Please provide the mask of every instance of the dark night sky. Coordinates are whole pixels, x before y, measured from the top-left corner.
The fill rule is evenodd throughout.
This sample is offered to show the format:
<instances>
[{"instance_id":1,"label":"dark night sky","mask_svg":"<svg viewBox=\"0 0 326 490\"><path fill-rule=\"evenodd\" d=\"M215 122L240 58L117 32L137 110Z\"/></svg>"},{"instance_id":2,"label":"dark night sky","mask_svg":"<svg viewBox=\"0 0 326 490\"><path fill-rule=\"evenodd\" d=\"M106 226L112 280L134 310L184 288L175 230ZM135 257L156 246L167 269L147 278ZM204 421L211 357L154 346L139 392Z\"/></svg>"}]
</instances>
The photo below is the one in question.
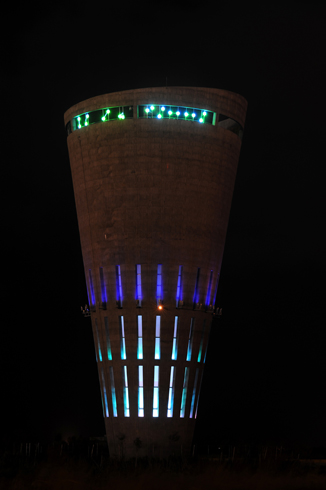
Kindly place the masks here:
<instances>
[{"instance_id":1,"label":"dark night sky","mask_svg":"<svg viewBox=\"0 0 326 490\"><path fill-rule=\"evenodd\" d=\"M64 9L47 2L45 8L3 16L4 26L11 25L11 35L2 41L2 180L2 240L4 247L1 281L2 290L1 384L2 414L1 434L21 440L43 440L59 432L64 436L105 434L90 321L81 316L80 308L87 300L79 236L63 119L63 113L74 103L106 92L154 86L174 85L213 87L238 92L248 100L248 111L222 267L218 304L223 307L223 318L213 326L195 434L201 442L226 441L249 441L326 445L326 339L324 313L325 293L325 142L325 6L286 1L282 6L254 7L219 4L216 13L208 8L162 3L151 10L138 3L113 7L109 2L105 9L79 2Z\"/></svg>"}]
</instances>

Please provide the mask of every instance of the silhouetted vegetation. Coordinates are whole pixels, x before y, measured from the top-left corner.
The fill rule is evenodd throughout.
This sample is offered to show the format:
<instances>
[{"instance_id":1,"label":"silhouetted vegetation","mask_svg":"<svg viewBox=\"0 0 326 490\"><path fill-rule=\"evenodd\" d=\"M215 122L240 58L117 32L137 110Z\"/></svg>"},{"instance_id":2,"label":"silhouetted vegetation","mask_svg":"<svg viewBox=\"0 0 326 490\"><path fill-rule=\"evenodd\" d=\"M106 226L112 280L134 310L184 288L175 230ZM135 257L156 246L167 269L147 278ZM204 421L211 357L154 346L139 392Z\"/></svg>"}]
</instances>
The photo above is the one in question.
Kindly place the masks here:
<instances>
[{"instance_id":1,"label":"silhouetted vegetation","mask_svg":"<svg viewBox=\"0 0 326 490\"><path fill-rule=\"evenodd\" d=\"M57 436L52 444L47 445L24 443L2 444L0 463L0 488L11 490L18 489L34 489L55 490L60 489L103 490L112 488L140 490L150 488L176 490L186 489L225 490L271 490L282 489L287 490L326 489L326 448L305 449L301 448L289 449L278 446L259 446L249 445L237 446L227 445L215 448L214 453L208 446L204 454L195 453L193 458L171 457L166 459L150 458L141 458L119 461L110 459L107 446L103 440L95 440L70 438L67 442ZM137 438L134 443L137 450L142 446L141 439Z\"/></svg>"}]
</instances>

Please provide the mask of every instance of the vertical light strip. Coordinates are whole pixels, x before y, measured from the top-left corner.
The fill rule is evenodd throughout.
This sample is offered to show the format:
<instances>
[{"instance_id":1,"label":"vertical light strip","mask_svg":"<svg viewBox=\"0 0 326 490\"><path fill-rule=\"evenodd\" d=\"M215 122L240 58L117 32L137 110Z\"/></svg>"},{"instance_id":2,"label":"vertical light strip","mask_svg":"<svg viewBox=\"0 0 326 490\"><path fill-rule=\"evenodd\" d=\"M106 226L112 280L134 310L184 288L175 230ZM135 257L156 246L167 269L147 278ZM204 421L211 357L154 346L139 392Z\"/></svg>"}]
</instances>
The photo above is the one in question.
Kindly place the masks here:
<instances>
[{"instance_id":1,"label":"vertical light strip","mask_svg":"<svg viewBox=\"0 0 326 490\"><path fill-rule=\"evenodd\" d=\"M122 289L121 272L120 265L116 265L116 285L117 303L118 307L122 308Z\"/></svg>"},{"instance_id":2,"label":"vertical light strip","mask_svg":"<svg viewBox=\"0 0 326 490\"><path fill-rule=\"evenodd\" d=\"M102 355L101 351L100 340L98 330L98 326L97 317L95 320L95 326L97 341L98 347L98 351L99 359L102 363Z\"/></svg>"},{"instance_id":3,"label":"vertical light strip","mask_svg":"<svg viewBox=\"0 0 326 490\"><path fill-rule=\"evenodd\" d=\"M154 366L154 378L153 397L153 417L158 417L159 415L159 366Z\"/></svg>"},{"instance_id":4,"label":"vertical light strip","mask_svg":"<svg viewBox=\"0 0 326 490\"><path fill-rule=\"evenodd\" d=\"M219 278L220 274L218 271L217 277L215 290L214 294L213 303L213 307L214 309L216 305L217 289L218 291Z\"/></svg>"},{"instance_id":5,"label":"vertical light strip","mask_svg":"<svg viewBox=\"0 0 326 490\"><path fill-rule=\"evenodd\" d=\"M142 296L141 277L141 266L142 265L138 264L136 266L136 294L137 306L141 308Z\"/></svg>"},{"instance_id":6,"label":"vertical light strip","mask_svg":"<svg viewBox=\"0 0 326 490\"><path fill-rule=\"evenodd\" d=\"M127 370L127 366L123 366L122 368L123 376L123 386L124 406L124 415L125 417L129 417L130 416L129 397L128 383Z\"/></svg>"},{"instance_id":7,"label":"vertical light strip","mask_svg":"<svg viewBox=\"0 0 326 490\"><path fill-rule=\"evenodd\" d=\"M126 358L126 350L125 339L124 322L124 318L123 316L119 316L119 323L120 339L121 355L121 359L125 360Z\"/></svg>"},{"instance_id":8,"label":"vertical light strip","mask_svg":"<svg viewBox=\"0 0 326 490\"><path fill-rule=\"evenodd\" d=\"M104 278L103 268L101 267L99 268L100 276L101 293L102 307L102 308L106 309L107 297L105 285Z\"/></svg>"},{"instance_id":9,"label":"vertical light strip","mask_svg":"<svg viewBox=\"0 0 326 490\"><path fill-rule=\"evenodd\" d=\"M91 269L89 269L89 280L90 284L91 298L91 307L93 307L94 308L96 303L95 300L95 296L93 284L92 275Z\"/></svg>"},{"instance_id":10,"label":"vertical light strip","mask_svg":"<svg viewBox=\"0 0 326 490\"><path fill-rule=\"evenodd\" d=\"M176 370L175 366L171 366L170 376L169 389L168 402L167 413L167 417L172 419L173 415L174 393L175 385L175 374Z\"/></svg>"},{"instance_id":11,"label":"vertical light strip","mask_svg":"<svg viewBox=\"0 0 326 490\"><path fill-rule=\"evenodd\" d=\"M199 351L198 355L197 362L200 362L201 360L202 351L204 336L206 323L206 319L204 319L203 324L202 334L201 337Z\"/></svg>"},{"instance_id":12,"label":"vertical light strip","mask_svg":"<svg viewBox=\"0 0 326 490\"><path fill-rule=\"evenodd\" d=\"M105 329L106 336L106 340L107 356L108 360L112 360L112 355L110 339L109 332L108 317L104 317Z\"/></svg>"},{"instance_id":13,"label":"vertical light strip","mask_svg":"<svg viewBox=\"0 0 326 490\"><path fill-rule=\"evenodd\" d=\"M179 266L178 281L177 286L176 303L176 307L178 308L182 299L182 280L183 266L181 265Z\"/></svg>"},{"instance_id":14,"label":"vertical light strip","mask_svg":"<svg viewBox=\"0 0 326 490\"><path fill-rule=\"evenodd\" d=\"M186 361L191 361L192 351L193 336L194 330L194 318L191 318L189 335L188 344Z\"/></svg>"},{"instance_id":15,"label":"vertical light strip","mask_svg":"<svg viewBox=\"0 0 326 490\"><path fill-rule=\"evenodd\" d=\"M206 301L206 307L207 309L210 305L211 293L212 280L213 274L213 270L211 270L210 275L209 283L207 292Z\"/></svg>"},{"instance_id":16,"label":"vertical light strip","mask_svg":"<svg viewBox=\"0 0 326 490\"><path fill-rule=\"evenodd\" d=\"M104 406L103 399L102 390L100 388L101 396L102 409L103 413L103 419L105 416Z\"/></svg>"},{"instance_id":17,"label":"vertical light strip","mask_svg":"<svg viewBox=\"0 0 326 490\"><path fill-rule=\"evenodd\" d=\"M206 358L208 348L209 340L211 328L211 324L210 323L209 331L207 337L207 342L205 352L205 354L203 362L204 364L206 360Z\"/></svg>"},{"instance_id":18,"label":"vertical light strip","mask_svg":"<svg viewBox=\"0 0 326 490\"><path fill-rule=\"evenodd\" d=\"M197 273L195 287L193 299L193 309L195 309L199 299L199 293L198 288L200 272L200 268L198 268L197 271Z\"/></svg>"},{"instance_id":19,"label":"vertical light strip","mask_svg":"<svg viewBox=\"0 0 326 490\"><path fill-rule=\"evenodd\" d=\"M96 346L96 335L93 335L94 345L95 352L96 358L96 363L98 363L97 349Z\"/></svg>"},{"instance_id":20,"label":"vertical light strip","mask_svg":"<svg viewBox=\"0 0 326 490\"><path fill-rule=\"evenodd\" d=\"M112 403L113 409L113 416L116 417L117 417L117 405L115 387L114 378L113 367L111 366L110 365L109 370L111 386Z\"/></svg>"},{"instance_id":21,"label":"vertical light strip","mask_svg":"<svg viewBox=\"0 0 326 490\"><path fill-rule=\"evenodd\" d=\"M143 366L141 365L139 366L138 367L138 417L144 417L144 402L143 373Z\"/></svg>"},{"instance_id":22,"label":"vertical light strip","mask_svg":"<svg viewBox=\"0 0 326 490\"><path fill-rule=\"evenodd\" d=\"M203 376L203 369L200 376L200 382L198 392L196 405L195 418L196 420L197 416L198 406L200 395L201 387Z\"/></svg>"},{"instance_id":23,"label":"vertical light strip","mask_svg":"<svg viewBox=\"0 0 326 490\"><path fill-rule=\"evenodd\" d=\"M155 336L155 353L154 358L156 359L160 359L160 334L161 320L161 316L157 315L156 317Z\"/></svg>"},{"instance_id":24,"label":"vertical light strip","mask_svg":"<svg viewBox=\"0 0 326 490\"><path fill-rule=\"evenodd\" d=\"M142 316L140 315L137 316L138 328L138 336L137 355L137 359L143 359L143 352L142 325Z\"/></svg>"},{"instance_id":25,"label":"vertical light strip","mask_svg":"<svg viewBox=\"0 0 326 490\"><path fill-rule=\"evenodd\" d=\"M171 359L173 360L177 360L177 356L178 344L177 339L178 341L178 316L175 316L174 324L173 343L172 348L172 352Z\"/></svg>"},{"instance_id":26,"label":"vertical light strip","mask_svg":"<svg viewBox=\"0 0 326 490\"><path fill-rule=\"evenodd\" d=\"M189 373L189 368L187 367L185 367L184 379L183 383L183 387L182 396L180 414L180 418L184 418L185 413L186 401L187 393L187 389Z\"/></svg>"},{"instance_id":27,"label":"vertical light strip","mask_svg":"<svg viewBox=\"0 0 326 490\"><path fill-rule=\"evenodd\" d=\"M194 405L195 401L196 389L197 384L198 374L199 369L197 368L196 370L194 384L192 397L190 413L189 418L192 418L193 416Z\"/></svg>"},{"instance_id":28,"label":"vertical light strip","mask_svg":"<svg viewBox=\"0 0 326 490\"><path fill-rule=\"evenodd\" d=\"M102 374L102 381L103 391L105 406L105 411L106 417L109 417L109 413L108 406L106 390L105 383L104 374L103 369L101 370Z\"/></svg>"},{"instance_id":29,"label":"vertical light strip","mask_svg":"<svg viewBox=\"0 0 326 490\"><path fill-rule=\"evenodd\" d=\"M156 293L157 301L157 306L161 303L163 298L162 297L162 266L160 263L157 268L157 289Z\"/></svg>"}]
</instances>

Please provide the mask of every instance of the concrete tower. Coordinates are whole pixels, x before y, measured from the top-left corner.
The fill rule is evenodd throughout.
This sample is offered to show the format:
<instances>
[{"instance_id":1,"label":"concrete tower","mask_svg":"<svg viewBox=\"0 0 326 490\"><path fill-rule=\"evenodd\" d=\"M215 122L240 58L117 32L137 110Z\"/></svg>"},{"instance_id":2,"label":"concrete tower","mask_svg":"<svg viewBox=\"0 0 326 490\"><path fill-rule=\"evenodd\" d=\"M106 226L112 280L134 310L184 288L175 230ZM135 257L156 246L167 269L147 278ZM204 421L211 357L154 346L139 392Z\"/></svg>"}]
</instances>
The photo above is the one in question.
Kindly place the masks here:
<instances>
[{"instance_id":1,"label":"concrete tower","mask_svg":"<svg viewBox=\"0 0 326 490\"><path fill-rule=\"evenodd\" d=\"M210 329L215 306L215 300L247 106L244 97L224 90L186 87L165 87L131 90L107 94L89 99L73 106L64 115L87 287L107 438L111 457L153 456L165 457L171 454L190 454Z\"/></svg>"}]
</instances>

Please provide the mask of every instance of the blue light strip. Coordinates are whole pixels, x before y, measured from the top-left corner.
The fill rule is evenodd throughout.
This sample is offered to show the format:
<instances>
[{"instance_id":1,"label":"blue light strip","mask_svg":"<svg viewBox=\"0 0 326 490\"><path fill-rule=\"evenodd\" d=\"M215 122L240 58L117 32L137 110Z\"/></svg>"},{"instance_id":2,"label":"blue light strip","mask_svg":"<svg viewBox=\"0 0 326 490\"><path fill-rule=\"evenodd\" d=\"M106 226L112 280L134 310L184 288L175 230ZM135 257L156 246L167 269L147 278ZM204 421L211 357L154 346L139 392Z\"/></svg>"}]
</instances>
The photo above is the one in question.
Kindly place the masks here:
<instances>
[{"instance_id":1,"label":"blue light strip","mask_svg":"<svg viewBox=\"0 0 326 490\"><path fill-rule=\"evenodd\" d=\"M96 302L95 301L95 296L93 284L91 269L89 269L89 279L90 283L91 299L91 307L95 307Z\"/></svg>"},{"instance_id":2,"label":"blue light strip","mask_svg":"<svg viewBox=\"0 0 326 490\"><path fill-rule=\"evenodd\" d=\"M200 343L199 351L198 355L197 362L200 362L201 360L202 351L204 335L206 324L206 319L204 319L203 324L203 328Z\"/></svg>"},{"instance_id":3,"label":"blue light strip","mask_svg":"<svg viewBox=\"0 0 326 490\"><path fill-rule=\"evenodd\" d=\"M124 318L123 316L119 316L119 321L120 339L121 357L122 361L126 359L126 348L125 341L124 322Z\"/></svg>"},{"instance_id":4,"label":"blue light strip","mask_svg":"<svg viewBox=\"0 0 326 490\"><path fill-rule=\"evenodd\" d=\"M154 358L156 359L160 359L160 334L161 320L161 316L157 315L156 317L155 336L155 353Z\"/></svg>"},{"instance_id":5,"label":"blue light strip","mask_svg":"<svg viewBox=\"0 0 326 490\"><path fill-rule=\"evenodd\" d=\"M197 302L198 304L199 294L198 288L200 272L200 268L198 268L197 271L197 273L195 287L193 299L193 309L197 308L196 307Z\"/></svg>"},{"instance_id":6,"label":"blue light strip","mask_svg":"<svg viewBox=\"0 0 326 490\"><path fill-rule=\"evenodd\" d=\"M122 293L122 289L121 272L120 265L116 265L116 283L117 301L120 308L122 307L122 299L123 301Z\"/></svg>"},{"instance_id":7,"label":"blue light strip","mask_svg":"<svg viewBox=\"0 0 326 490\"><path fill-rule=\"evenodd\" d=\"M180 414L180 418L184 418L185 414L186 401L187 391L188 380L189 372L189 368L187 367L185 367L184 379L183 384L182 398L181 405Z\"/></svg>"},{"instance_id":8,"label":"blue light strip","mask_svg":"<svg viewBox=\"0 0 326 490\"><path fill-rule=\"evenodd\" d=\"M182 301L182 280L183 266L181 265L179 266L178 281L177 286L176 303L176 307L180 306L179 305L179 301Z\"/></svg>"},{"instance_id":9,"label":"blue light strip","mask_svg":"<svg viewBox=\"0 0 326 490\"><path fill-rule=\"evenodd\" d=\"M107 356L108 360L112 360L112 355L110 339L109 332L108 317L104 317L105 328L106 338Z\"/></svg>"},{"instance_id":10,"label":"blue light strip","mask_svg":"<svg viewBox=\"0 0 326 490\"><path fill-rule=\"evenodd\" d=\"M139 307L140 306L141 306L142 295L141 276L141 266L142 265L138 264L136 266L136 298L140 303Z\"/></svg>"},{"instance_id":11,"label":"blue light strip","mask_svg":"<svg viewBox=\"0 0 326 490\"><path fill-rule=\"evenodd\" d=\"M154 378L153 397L153 417L158 417L159 415L159 366L154 366Z\"/></svg>"},{"instance_id":12,"label":"blue light strip","mask_svg":"<svg viewBox=\"0 0 326 490\"><path fill-rule=\"evenodd\" d=\"M205 354L203 362L204 364L206 360L206 358L208 348L209 340L211 329L211 325L210 323L209 331L207 337L207 342L205 352Z\"/></svg>"},{"instance_id":13,"label":"blue light strip","mask_svg":"<svg viewBox=\"0 0 326 490\"><path fill-rule=\"evenodd\" d=\"M158 306L161 300L162 302L162 266L160 263L157 268L157 295L156 293L157 300L157 304Z\"/></svg>"},{"instance_id":14,"label":"blue light strip","mask_svg":"<svg viewBox=\"0 0 326 490\"><path fill-rule=\"evenodd\" d=\"M125 417L129 417L130 416L129 397L128 383L127 370L127 366L123 366L122 368L123 372L123 386L124 406L124 415Z\"/></svg>"},{"instance_id":15,"label":"blue light strip","mask_svg":"<svg viewBox=\"0 0 326 490\"><path fill-rule=\"evenodd\" d=\"M114 377L113 368L111 365L109 368L111 387L112 402L113 410L113 416L116 417L117 417L117 405L115 388Z\"/></svg>"},{"instance_id":16,"label":"blue light strip","mask_svg":"<svg viewBox=\"0 0 326 490\"><path fill-rule=\"evenodd\" d=\"M98 351L99 359L102 363L102 358L100 342L99 334L98 330L98 326L97 317L95 320L95 321L96 339L97 337Z\"/></svg>"},{"instance_id":17,"label":"blue light strip","mask_svg":"<svg viewBox=\"0 0 326 490\"><path fill-rule=\"evenodd\" d=\"M142 316L140 315L137 316L138 330L138 338L137 355L137 359L143 359L143 348L142 329Z\"/></svg>"},{"instance_id":18,"label":"blue light strip","mask_svg":"<svg viewBox=\"0 0 326 490\"><path fill-rule=\"evenodd\" d=\"M199 371L198 368L196 370L194 384L192 397L190 413L189 418L191 418L193 417L193 413L195 400L196 388L197 384L198 372Z\"/></svg>"},{"instance_id":19,"label":"blue light strip","mask_svg":"<svg viewBox=\"0 0 326 490\"><path fill-rule=\"evenodd\" d=\"M107 300L107 296L106 291L104 279L103 268L101 267L99 268L100 276L101 293L102 305L104 307L106 307Z\"/></svg>"},{"instance_id":20,"label":"blue light strip","mask_svg":"<svg viewBox=\"0 0 326 490\"><path fill-rule=\"evenodd\" d=\"M214 309L216 305L216 300L218 288L220 273L218 272L216 284L214 295L213 306Z\"/></svg>"},{"instance_id":21,"label":"blue light strip","mask_svg":"<svg viewBox=\"0 0 326 490\"><path fill-rule=\"evenodd\" d=\"M101 370L102 374L102 379L103 391L105 406L105 411L106 417L109 417L109 413L108 406L106 390L105 383L104 374L103 369Z\"/></svg>"},{"instance_id":22,"label":"blue light strip","mask_svg":"<svg viewBox=\"0 0 326 490\"><path fill-rule=\"evenodd\" d=\"M143 366L139 365L141 366L138 366L138 417L144 417L144 397L143 378Z\"/></svg>"},{"instance_id":23,"label":"blue light strip","mask_svg":"<svg viewBox=\"0 0 326 490\"><path fill-rule=\"evenodd\" d=\"M177 360L177 345L178 327L178 316L175 316L174 325L173 344L172 348L172 352L171 359L173 360Z\"/></svg>"},{"instance_id":24,"label":"blue light strip","mask_svg":"<svg viewBox=\"0 0 326 490\"><path fill-rule=\"evenodd\" d=\"M169 389L168 402L167 413L167 417L172 419L173 415L174 395L175 383L175 374L176 370L175 366L171 366L170 376Z\"/></svg>"},{"instance_id":25,"label":"blue light strip","mask_svg":"<svg viewBox=\"0 0 326 490\"><path fill-rule=\"evenodd\" d=\"M213 270L211 270L210 275L209 283L207 292L206 301L206 309L210 304L211 292L212 280L213 274Z\"/></svg>"},{"instance_id":26,"label":"blue light strip","mask_svg":"<svg viewBox=\"0 0 326 490\"><path fill-rule=\"evenodd\" d=\"M194 328L194 318L191 318L189 335L188 344L187 354L186 361L191 361L192 351L192 347Z\"/></svg>"},{"instance_id":27,"label":"blue light strip","mask_svg":"<svg viewBox=\"0 0 326 490\"><path fill-rule=\"evenodd\" d=\"M201 387L203 376L203 369L200 376L200 382L198 392L196 405L195 418L196 420L197 416L198 407L200 396Z\"/></svg>"}]
</instances>

